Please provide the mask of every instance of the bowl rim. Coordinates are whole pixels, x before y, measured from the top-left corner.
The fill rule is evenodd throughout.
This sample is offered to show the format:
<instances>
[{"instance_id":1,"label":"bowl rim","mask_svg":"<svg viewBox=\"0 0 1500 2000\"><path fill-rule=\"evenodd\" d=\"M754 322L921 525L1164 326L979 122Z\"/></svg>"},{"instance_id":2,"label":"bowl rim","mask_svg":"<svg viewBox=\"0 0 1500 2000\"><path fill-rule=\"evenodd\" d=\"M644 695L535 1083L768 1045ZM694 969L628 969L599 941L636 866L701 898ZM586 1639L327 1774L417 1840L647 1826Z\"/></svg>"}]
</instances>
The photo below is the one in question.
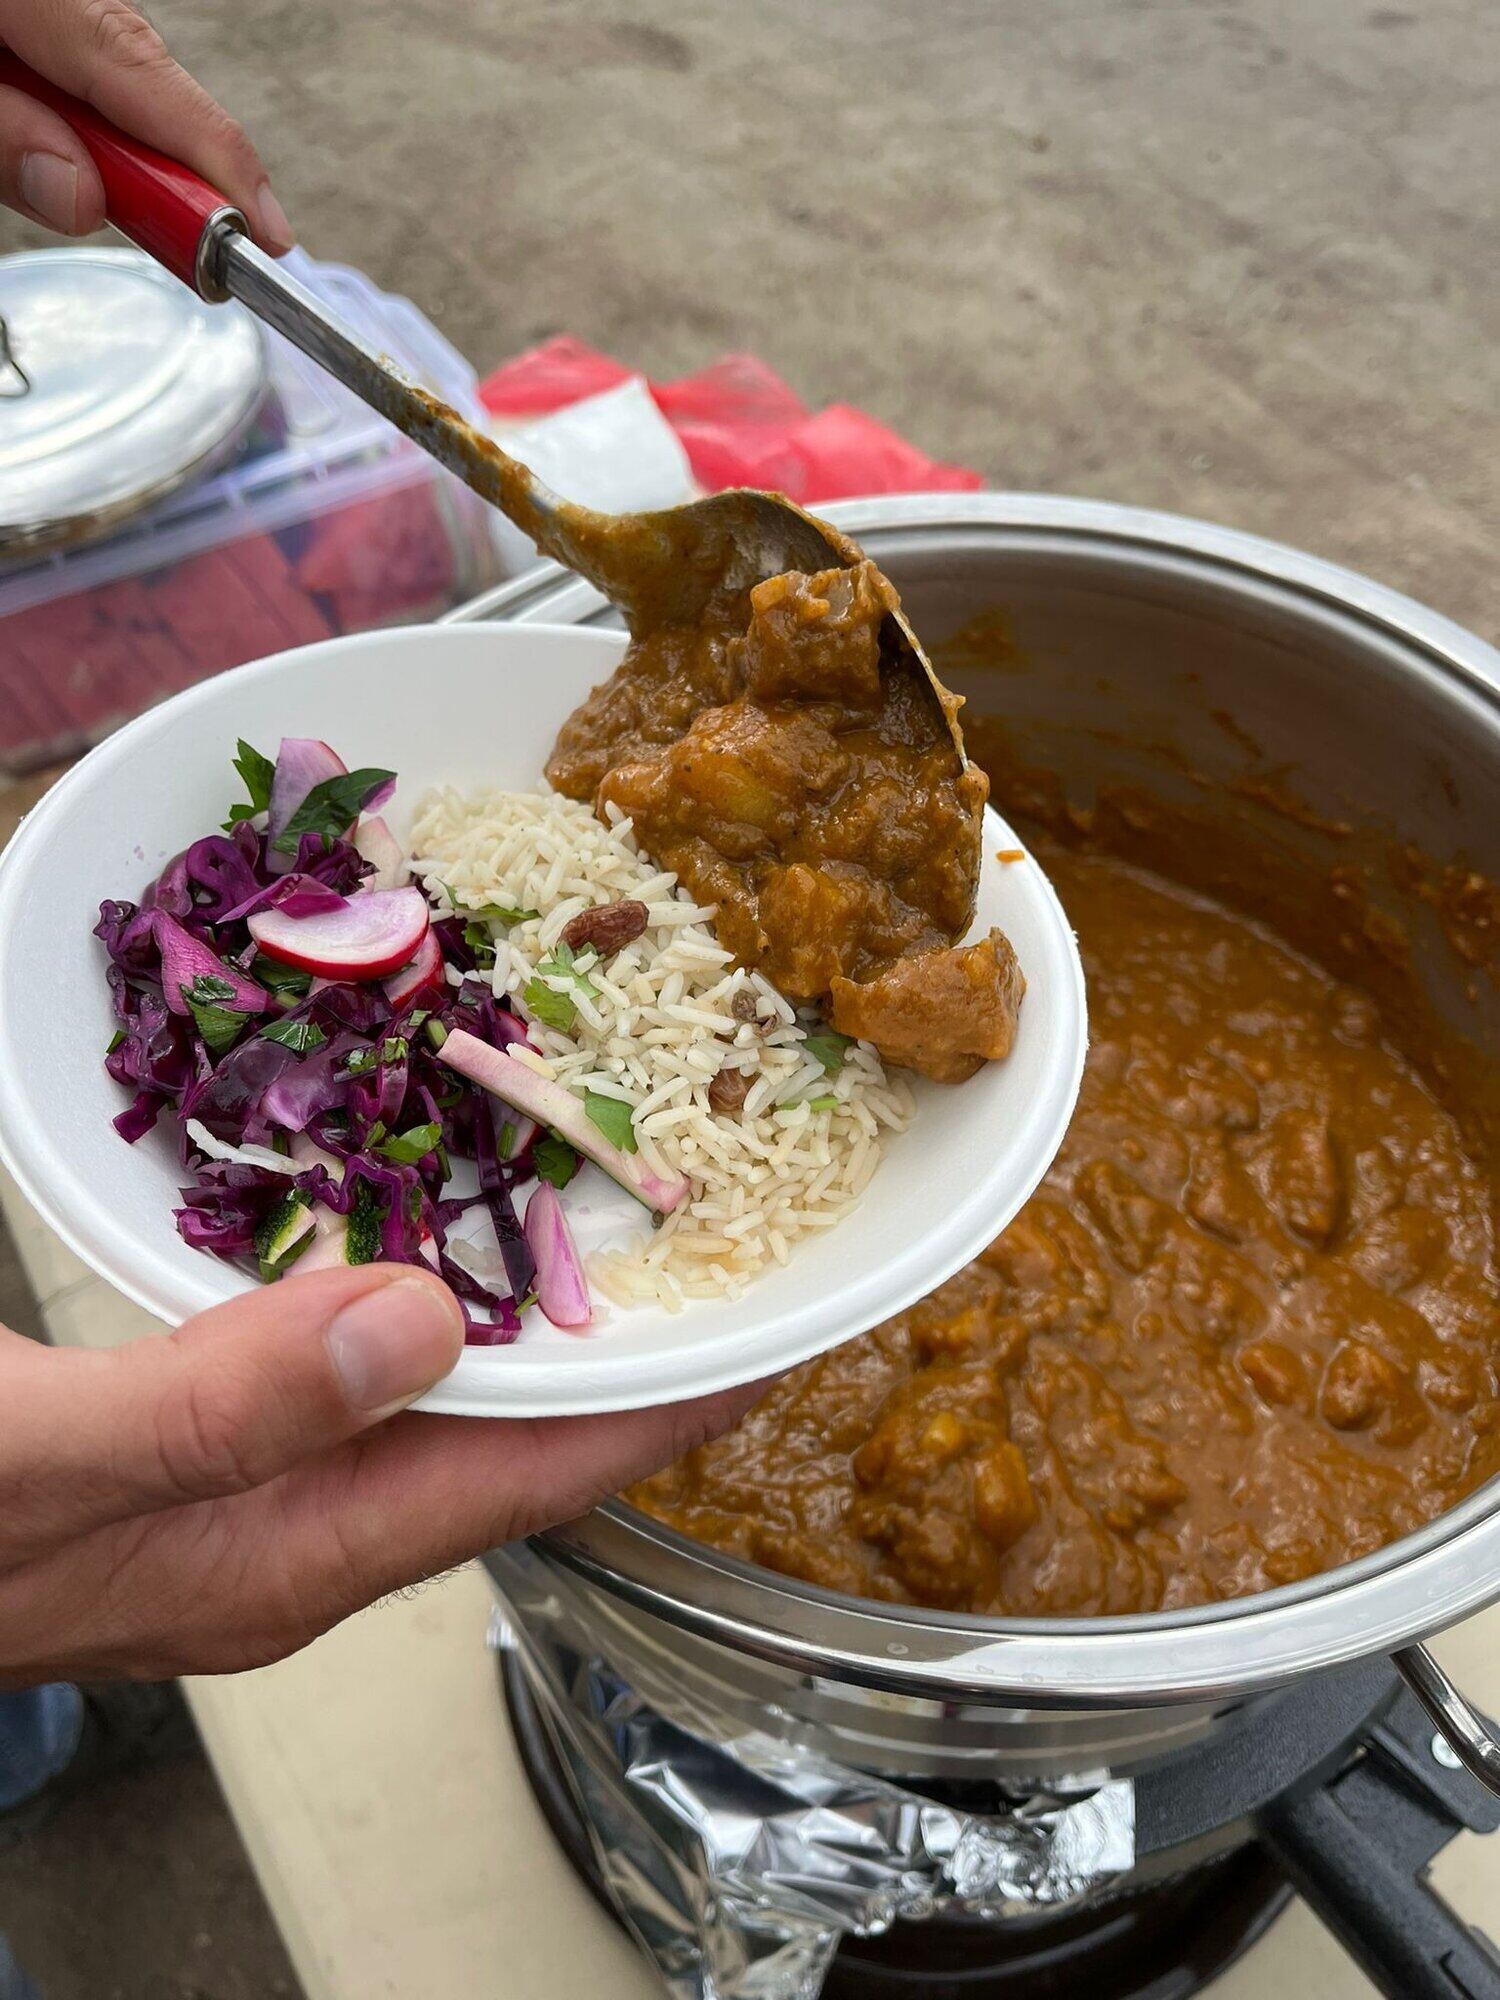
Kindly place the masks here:
<instances>
[{"instance_id":1,"label":"bowl rim","mask_svg":"<svg viewBox=\"0 0 1500 2000\"><path fill-rule=\"evenodd\" d=\"M549 1554L635 1608L732 1650L749 1651L796 1672L912 1696L1081 1709L1235 1699L1428 1637L1500 1600L1500 1480L1498 1475L1422 1529L1337 1569L1251 1597L1179 1611L1093 1619L990 1619L842 1597L693 1542L619 1500L536 1539ZM1080 560L1144 559L1152 570L1276 600L1306 627L1333 619L1397 646L1413 669L1474 695L1500 739L1500 651L1458 623L1376 580L1293 547L1194 518L1086 498L1022 492L889 496L836 503L821 510L880 559L905 543L1059 549ZM482 595L449 616L457 621L570 617L591 624L608 613L602 599L563 569L552 565Z\"/></svg>"}]
</instances>

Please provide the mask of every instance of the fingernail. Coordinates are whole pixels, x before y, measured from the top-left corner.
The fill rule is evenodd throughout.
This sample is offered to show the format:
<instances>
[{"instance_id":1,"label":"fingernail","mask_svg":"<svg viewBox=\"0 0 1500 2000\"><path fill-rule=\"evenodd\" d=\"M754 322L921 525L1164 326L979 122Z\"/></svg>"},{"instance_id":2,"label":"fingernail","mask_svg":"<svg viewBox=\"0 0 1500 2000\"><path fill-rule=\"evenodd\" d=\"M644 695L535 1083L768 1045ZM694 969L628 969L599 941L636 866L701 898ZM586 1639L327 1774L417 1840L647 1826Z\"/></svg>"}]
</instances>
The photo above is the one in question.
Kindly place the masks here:
<instances>
[{"instance_id":1,"label":"fingernail","mask_svg":"<svg viewBox=\"0 0 1500 2000\"><path fill-rule=\"evenodd\" d=\"M344 1307L331 1322L326 1337L330 1357L350 1407L373 1416L387 1415L405 1406L450 1371L462 1348L463 1326L456 1306L432 1285L413 1277L378 1286Z\"/></svg>"},{"instance_id":2,"label":"fingernail","mask_svg":"<svg viewBox=\"0 0 1500 2000\"><path fill-rule=\"evenodd\" d=\"M271 249L279 254L291 248L295 240L287 216L267 184L263 184L255 197L253 219L257 222L260 234Z\"/></svg>"},{"instance_id":3,"label":"fingernail","mask_svg":"<svg viewBox=\"0 0 1500 2000\"><path fill-rule=\"evenodd\" d=\"M21 162L18 185L22 201L38 220L58 233L71 234L75 231L79 185L78 169L71 161L52 153L34 152L25 155Z\"/></svg>"}]
</instances>

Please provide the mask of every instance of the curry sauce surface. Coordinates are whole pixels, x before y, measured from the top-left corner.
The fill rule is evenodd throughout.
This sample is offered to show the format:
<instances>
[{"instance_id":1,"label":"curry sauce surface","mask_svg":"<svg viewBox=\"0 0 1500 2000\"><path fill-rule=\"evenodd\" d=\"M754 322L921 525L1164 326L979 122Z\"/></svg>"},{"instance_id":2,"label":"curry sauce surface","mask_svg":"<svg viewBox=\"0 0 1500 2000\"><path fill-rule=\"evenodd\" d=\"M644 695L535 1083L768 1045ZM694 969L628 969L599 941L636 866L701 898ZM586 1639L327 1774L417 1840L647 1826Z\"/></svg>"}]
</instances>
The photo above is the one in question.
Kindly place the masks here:
<instances>
[{"instance_id":1,"label":"curry sauce surface","mask_svg":"<svg viewBox=\"0 0 1500 2000\"><path fill-rule=\"evenodd\" d=\"M1496 1469L1500 1304L1489 1179L1412 1066L1383 1040L1376 1008L1245 919L1107 855L1042 848L1041 856L1078 931L1089 981L1092 1043L1078 1111L1043 1189L982 1258L909 1311L786 1377L736 1430L631 1491L637 1505L699 1540L839 1592L998 1615L1096 1615L1158 1610L1236 1597L1305 1577L1367 1552L1427 1522Z\"/></svg>"}]
</instances>

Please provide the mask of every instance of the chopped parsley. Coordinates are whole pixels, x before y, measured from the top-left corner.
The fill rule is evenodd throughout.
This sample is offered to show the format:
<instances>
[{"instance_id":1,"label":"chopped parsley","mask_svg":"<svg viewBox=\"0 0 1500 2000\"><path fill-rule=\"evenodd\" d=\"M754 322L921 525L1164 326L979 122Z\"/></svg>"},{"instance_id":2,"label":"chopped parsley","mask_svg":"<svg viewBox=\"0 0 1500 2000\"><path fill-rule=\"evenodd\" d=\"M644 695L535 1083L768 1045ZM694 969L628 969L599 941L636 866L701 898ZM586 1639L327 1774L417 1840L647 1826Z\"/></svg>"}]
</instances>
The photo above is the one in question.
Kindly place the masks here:
<instances>
[{"instance_id":1,"label":"chopped parsley","mask_svg":"<svg viewBox=\"0 0 1500 2000\"><path fill-rule=\"evenodd\" d=\"M564 1189L578 1172L581 1162L580 1157L572 1146L551 1132L538 1135L532 1150L532 1162L539 1178L559 1190Z\"/></svg>"},{"instance_id":2,"label":"chopped parsley","mask_svg":"<svg viewBox=\"0 0 1500 2000\"><path fill-rule=\"evenodd\" d=\"M107 1046L106 1054L110 1055L117 1051L128 1039L126 1030L122 1028L117 1028L112 1035Z\"/></svg>"},{"instance_id":3,"label":"chopped parsley","mask_svg":"<svg viewBox=\"0 0 1500 2000\"><path fill-rule=\"evenodd\" d=\"M274 763L242 739L238 743L234 766L244 783L249 796L248 800L231 806L228 819L223 825L224 832L232 832L237 822L253 818L268 808L274 773Z\"/></svg>"},{"instance_id":4,"label":"chopped parsley","mask_svg":"<svg viewBox=\"0 0 1500 2000\"><path fill-rule=\"evenodd\" d=\"M822 1027L807 1035L803 1044L804 1051L819 1063L828 1076L836 1075L842 1068L848 1048L852 1045L852 1038L845 1036L830 1028Z\"/></svg>"},{"instance_id":5,"label":"chopped parsley","mask_svg":"<svg viewBox=\"0 0 1500 2000\"><path fill-rule=\"evenodd\" d=\"M310 1020L284 1019L273 1023L261 1031L262 1038L279 1044L299 1053L309 1053L324 1044L328 1038L323 1029Z\"/></svg>"},{"instance_id":6,"label":"chopped parsley","mask_svg":"<svg viewBox=\"0 0 1500 2000\"><path fill-rule=\"evenodd\" d=\"M598 997L598 989L587 976L587 968L597 963L597 955L590 946L580 960L563 939L559 941L552 953L538 964L535 974L527 984L522 995L523 1002L535 1019L560 1032L569 1030L575 1021L577 1010L574 993L593 999ZM574 991L562 990L548 982L557 979L565 980Z\"/></svg>"},{"instance_id":7,"label":"chopped parsley","mask_svg":"<svg viewBox=\"0 0 1500 2000\"><path fill-rule=\"evenodd\" d=\"M205 1046L216 1053L223 1052L232 1044L245 1026L248 1016L244 1011L224 1004L235 1000L237 989L228 979L210 974L202 974L179 990L192 1015Z\"/></svg>"},{"instance_id":8,"label":"chopped parsley","mask_svg":"<svg viewBox=\"0 0 1500 2000\"><path fill-rule=\"evenodd\" d=\"M460 903L456 894L448 884L440 884L455 914L484 923L498 924L507 929L519 922L539 919L540 912L533 909L522 909L491 902L476 904Z\"/></svg>"},{"instance_id":9,"label":"chopped parsley","mask_svg":"<svg viewBox=\"0 0 1500 2000\"><path fill-rule=\"evenodd\" d=\"M381 1064L389 1065L404 1060L408 1054L408 1043L404 1037L388 1037L378 1048L354 1049L345 1059L343 1073L344 1077L356 1077L368 1074Z\"/></svg>"},{"instance_id":10,"label":"chopped parsley","mask_svg":"<svg viewBox=\"0 0 1500 2000\"><path fill-rule=\"evenodd\" d=\"M251 975L270 992L284 998L306 996L311 984L312 974L302 969L283 964L264 955L257 955L251 966Z\"/></svg>"},{"instance_id":11,"label":"chopped parsley","mask_svg":"<svg viewBox=\"0 0 1500 2000\"><path fill-rule=\"evenodd\" d=\"M382 1140L375 1148L381 1155L394 1163L415 1165L441 1145L442 1135L441 1124L430 1122Z\"/></svg>"},{"instance_id":12,"label":"chopped parsley","mask_svg":"<svg viewBox=\"0 0 1500 2000\"><path fill-rule=\"evenodd\" d=\"M586 1091L584 1095L584 1108L589 1119L610 1143L623 1153L635 1153L638 1149L633 1126L633 1109L629 1104L601 1093Z\"/></svg>"},{"instance_id":13,"label":"chopped parsley","mask_svg":"<svg viewBox=\"0 0 1500 2000\"><path fill-rule=\"evenodd\" d=\"M577 1008L572 996L548 986L540 977L533 977L523 990L522 999L532 1018L557 1031L566 1031L571 1028L576 1018Z\"/></svg>"},{"instance_id":14,"label":"chopped parsley","mask_svg":"<svg viewBox=\"0 0 1500 2000\"><path fill-rule=\"evenodd\" d=\"M340 837L358 817L368 797L396 775L391 771L375 768L364 768L356 771L336 774L313 787L297 809L274 845L278 853L295 856L302 837L307 834L320 835L327 843Z\"/></svg>"},{"instance_id":15,"label":"chopped parsley","mask_svg":"<svg viewBox=\"0 0 1500 2000\"><path fill-rule=\"evenodd\" d=\"M474 956L477 969L488 970L495 965L496 951L490 934L482 922L470 921L464 927L462 939Z\"/></svg>"}]
</instances>

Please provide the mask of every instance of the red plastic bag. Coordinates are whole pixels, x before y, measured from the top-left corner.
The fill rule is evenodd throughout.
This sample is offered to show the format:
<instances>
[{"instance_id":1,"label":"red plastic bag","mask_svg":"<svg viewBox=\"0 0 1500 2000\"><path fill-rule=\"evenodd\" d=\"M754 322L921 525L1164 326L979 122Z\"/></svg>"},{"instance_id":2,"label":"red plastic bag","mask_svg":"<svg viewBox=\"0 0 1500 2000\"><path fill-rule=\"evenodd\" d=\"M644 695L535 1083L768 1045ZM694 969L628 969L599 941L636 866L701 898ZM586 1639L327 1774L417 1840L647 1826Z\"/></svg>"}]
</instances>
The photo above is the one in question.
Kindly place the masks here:
<instances>
[{"instance_id":1,"label":"red plastic bag","mask_svg":"<svg viewBox=\"0 0 1500 2000\"><path fill-rule=\"evenodd\" d=\"M877 420L849 405L833 405L805 421L793 434L790 441L802 464L802 485L795 498L814 502L898 492L977 490L984 484L980 476L971 470L934 461Z\"/></svg>"},{"instance_id":2,"label":"red plastic bag","mask_svg":"<svg viewBox=\"0 0 1500 2000\"><path fill-rule=\"evenodd\" d=\"M984 484L977 472L933 460L875 419L844 404L811 415L791 387L755 356L736 352L677 382L651 385L653 399L682 442L698 483L709 492L739 485L770 489L807 502L903 491L973 490ZM506 363L481 386L482 400L492 412L508 420L536 418L618 385L630 375L622 365L569 336L556 337Z\"/></svg>"},{"instance_id":3,"label":"red plastic bag","mask_svg":"<svg viewBox=\"0 0 1500 2000\"><path fill-rule=\"evenodd\" d=\"M697 480L708 491L741 485L788 492L800 478L800 461L789 437L809 415L805 406L786 383L754 355L734 353L700 371L671 384L653 385L653 397L682 442Z\"/></svg>"},{"instance_id":4,"label":"red plastic bag","mask_svg":"<svg viewBox=\"0 0 1500 2000\"><path fill-rule=\"evenodd\" d=\"M480 387L481 400L491 412L509 419L543 415L618 385L632 372L570 336L557 336L501 365Z\"/></svg>"}]
</instances>

